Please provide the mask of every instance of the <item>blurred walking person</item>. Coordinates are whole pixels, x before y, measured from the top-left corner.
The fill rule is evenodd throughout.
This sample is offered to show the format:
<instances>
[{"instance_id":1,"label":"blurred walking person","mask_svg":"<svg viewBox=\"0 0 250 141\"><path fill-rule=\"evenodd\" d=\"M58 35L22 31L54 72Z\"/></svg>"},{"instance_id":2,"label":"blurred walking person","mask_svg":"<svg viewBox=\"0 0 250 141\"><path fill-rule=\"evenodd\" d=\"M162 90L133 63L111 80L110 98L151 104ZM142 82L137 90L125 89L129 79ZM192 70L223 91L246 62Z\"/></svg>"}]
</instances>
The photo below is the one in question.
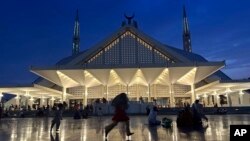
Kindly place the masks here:
<instances>
[{"instance_id":1,"label":"blurred walking person","mask_svg":"<svg viewBox=\"0 0 250 141\"><path fill-rule=\"evenodd\" d=\"M61 103L57 105L55 113L54 118L52 121L51 127L50 131L52 132L52 130L55 124L56 124L56 132L59 133L59 129L62 118L62 117L63 103L62 105Z\"/></svg>"},{"instance_id":2,"label":"blurred walking person","mask_svg":"<svg viewBox=\"0 0 250 141\"><path fill-rule=\"evenodd\" d=\"M125 111L128 109L128 100L129 102L127 95L128 94L122 93L118 95L113 99L113 100L111 105L115 107L115 111L114 115L112 119L113 122L105 127L105 138L107 138L109 132L120 122L121 122L125 123L126 127L126 135L129 136L135 134L130 131L129 120L129 118L126 113Z\"/></svg>"}]
</instances>

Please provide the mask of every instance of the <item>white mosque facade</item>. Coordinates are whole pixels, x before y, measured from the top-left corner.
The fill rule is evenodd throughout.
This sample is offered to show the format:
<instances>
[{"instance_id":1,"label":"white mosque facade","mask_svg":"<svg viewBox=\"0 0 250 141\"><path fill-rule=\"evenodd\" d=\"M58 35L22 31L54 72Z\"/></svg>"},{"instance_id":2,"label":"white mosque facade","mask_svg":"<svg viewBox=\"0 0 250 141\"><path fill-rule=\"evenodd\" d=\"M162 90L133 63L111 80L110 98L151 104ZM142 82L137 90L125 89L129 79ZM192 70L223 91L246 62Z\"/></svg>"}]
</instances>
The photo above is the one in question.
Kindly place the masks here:
<instances>
[{"instance_id":1,"label":"white mosque facade","mask_svg":"<svg viewBox=\"0 0 250 141\"><path fill-rule=\"evenodd\" d=\"M246 92L250 87L250 82L243 80L233 80L220 70L225 66L225 61L208 61L201 56L192 52L190 36L185 9L184 8L183 50L164 44L156 40L139 30L136 21L133 20L133 16L130 17L126 16L126 21L122 22L122 27L101 42L90 48L81 52L79 49L80 45L79 22L78 13L75 22L72 56L64 58L58 62L54 66L44 67L39 67L31 66L30 71L36 74L40 77L30 85L20 86L0 87L0 97L7 93L17 95L10 101L15 104L34 104L35 101L42 105L53 105L53 102L64 101L70 105L78 103L89 104L97 99L105 98L109 101L113 99L118 93L125 92L131 101L137 101L142 100L146 102L157 101L157 104L164 107L181 107L186 103L191 103L196 99L200 99L207 106L213 106L217 103L219 105L223 99L225 106L250 106L250 95Z\"/></svg>"}]
</instances>

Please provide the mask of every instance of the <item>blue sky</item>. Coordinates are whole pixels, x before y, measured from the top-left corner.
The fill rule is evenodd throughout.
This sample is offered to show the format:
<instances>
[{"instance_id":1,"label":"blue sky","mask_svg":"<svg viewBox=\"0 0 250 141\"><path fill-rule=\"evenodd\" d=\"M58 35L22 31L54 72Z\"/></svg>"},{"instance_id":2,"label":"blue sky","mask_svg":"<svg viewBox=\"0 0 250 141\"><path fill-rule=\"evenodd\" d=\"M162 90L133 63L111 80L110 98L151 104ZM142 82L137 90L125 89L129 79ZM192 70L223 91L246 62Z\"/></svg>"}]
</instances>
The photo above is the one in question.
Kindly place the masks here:
<instances>
[{"instance_id":1,"label":"blue sky","mask_svg":"<svg viewBox=\"0 0 250 141\"><path fill-rule=\"evenodd\" d=\"M118 29L124 19L123 14L125 13L130 14L135 13L135 19L139 25L139 29L161 42L178 48L182 48L182 7L185 2L187 11L191 33L193 52L201 55L211 61L217 61L226 60L227 65L223 70L226 74L235 79L250 78L250 27L250 1L246 0L191 0L187 1L183 0L90 0L44 0L40 1L36 0L9 0L0 2L0 53L0 84L19 84L32 82L37 76L29 72L29 65L40 66L51 66L64 57L71 55L73 28L76 9L79 9L81 36L81 50L88 48L97 43Z\"/></svg>"}]
</instances>

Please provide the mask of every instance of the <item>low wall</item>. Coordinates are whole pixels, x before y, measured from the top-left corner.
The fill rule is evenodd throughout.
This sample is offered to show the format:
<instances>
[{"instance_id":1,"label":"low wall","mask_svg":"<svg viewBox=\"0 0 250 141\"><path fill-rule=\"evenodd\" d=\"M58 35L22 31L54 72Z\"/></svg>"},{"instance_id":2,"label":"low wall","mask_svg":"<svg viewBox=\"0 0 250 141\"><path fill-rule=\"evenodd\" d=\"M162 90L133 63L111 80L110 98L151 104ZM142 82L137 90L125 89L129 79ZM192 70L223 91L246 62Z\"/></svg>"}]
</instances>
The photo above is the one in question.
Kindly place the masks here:
<instances>
[{"instance_id":1,"label":"low wall","mask_svg":"<svg viewBox=\"0 0 250 141\"><path fill-rule=\"evenodd\" d=\"M127 112L130 115L146 115L146 106L147 108L148 104L130 104L128 109ZM227 114L250 114L250 107L219 107L227 110ZM159 108L158 116L159 115L177 115L179 111L183 109L184 108ZM107 104L101 104L97 106L99 106L103 109L102 110L103 115L113 115L114 111L114 109L111 105ZM217 108L209 107L205 107L204 109L204 113L207 115L212 115L219 114L215 111L217 111ZM23 111L25 117L36 117L38 111ZM65 117L73 117L73 116L75 112L74 110L64 110L63 115ZM19 111L10 111L8 115L8 117L19 117L21 112ZM48 115L45 110L43 116L53 117L54 113L53 111L50 111ZM95 116L96 114L95 105L94 107L94 111L91 113L88 114L91 116ZM148 105L151 106L153 105Z\"/></svg>"}]
</instances>

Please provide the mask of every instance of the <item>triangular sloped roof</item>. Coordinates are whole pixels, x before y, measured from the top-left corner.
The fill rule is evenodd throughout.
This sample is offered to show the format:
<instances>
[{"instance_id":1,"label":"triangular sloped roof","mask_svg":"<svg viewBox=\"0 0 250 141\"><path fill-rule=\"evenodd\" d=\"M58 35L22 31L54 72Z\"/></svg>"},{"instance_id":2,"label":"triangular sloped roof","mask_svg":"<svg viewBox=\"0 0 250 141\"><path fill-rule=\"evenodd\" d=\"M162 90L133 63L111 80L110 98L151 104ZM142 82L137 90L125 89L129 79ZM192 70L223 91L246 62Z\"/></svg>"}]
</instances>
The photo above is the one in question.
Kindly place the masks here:
<instances>
[{"instance_id":1,"label":"triangular sloped roof","mask_svg":"<svg viewBox=\"0 0 250 141\"><path fill-rule=\"evenodd\" d=\"M169 55L176 60L178 60L178 62L185 62L189 63L193 62L193 61L179 53L179 52L173 49L170 48L174 48L166 45L165 45L156 40L137 29L132 26L125 26L123 27L122 27L111 35L112 36L109 36L105 39L87 50L87 51L82 52L81 55L78 55L74 57L67 61L67 63L60 65L70 65L72 66L77 65L81 65L78 63L82 63L84 59L85 60L89 59L89 58L97 53L116 39L120 36L127 31L131 32L132 33L142 39L148 43L152 46L156 48L163 53L165 53Z\"/></svg>"},{"instance_id":2,"label":"triangular sloped roof","mask_svg":"<svg viewBox=\"0 0 250 141\"><path fill-rule=\"evenodd\" d=\"M199 55L194 53L187 52L183 50L163 44L160 42L149 36L138 29L130 25L127 25L120 28L112 34L103 40L92 47L88 49L83 51L76 55L67 57L63 59L56 63L56 66L80 66L84 64L84 62L85 62L111 43L118 38L123 34L128 31L130 32L141 39L145 41L150 45L160 51L162 52L160 53L166 54L181 63L205 62L209 62L206 59ZM216 73L216 75L223 79L231 79L222 72L220 71ZM37 81L40 82L39 78Z\"/></svg>"},{"instance_id":3,"label":"triangular sloped roof","mask_svg":"<svg viewBox=\"0 0 250 141\"><path fill-rule=\"evenodd\" d=\"M194 53L187 52L183 50L163 44L134 27L132 26L124 26L106 38L102 41L90 48L81 52L77 55L64 58L57 63L56 64L56 65L69 66L81 65L82 61L88 59L97 53L112 42L113 41L123 34L124 32L129 31L145 41L162 52L162 53L166 53L177 60L182 63L202 62L208 62L206 59L199 55Z\"/></svg>"},{"instance_id":4,"label":"triangular sloped roof","mask_svg":"<svg viewBox=\"0 0 250 141\"><path fill-rule=\"evenodd\" d=\"M207 60L203 57L200 55L193 53L182 50L177 48L171 47L170 47L166 45L166 47L175 51L189 59L190 61L201 62L208 62L208 60ZM208 77L207 81L209 81L208 83L212 82L213 81L215 80L213 79L219 79L217 78L212 79L212 77L216 76L219 77L220 80L231 80L231 78L226 75L226 74L219 70L220 71L215 72L213 75ZM210 80L211 79L213 80Z\"/></svg>"},{"instance_id":5,"label":"triangular sloped roof","mask_svg":"<svg viewBox=\"0 0 250 141\"><path fill-rule=\"evenodd\" d=\"M72 61L74 59L78 57L79 56L83 55L85 53L87 53L85 52L89 49L85 50L76 55L69 56L62 59L55 64L58 65L65 65Z\"/></svg>"}]
</instances>

